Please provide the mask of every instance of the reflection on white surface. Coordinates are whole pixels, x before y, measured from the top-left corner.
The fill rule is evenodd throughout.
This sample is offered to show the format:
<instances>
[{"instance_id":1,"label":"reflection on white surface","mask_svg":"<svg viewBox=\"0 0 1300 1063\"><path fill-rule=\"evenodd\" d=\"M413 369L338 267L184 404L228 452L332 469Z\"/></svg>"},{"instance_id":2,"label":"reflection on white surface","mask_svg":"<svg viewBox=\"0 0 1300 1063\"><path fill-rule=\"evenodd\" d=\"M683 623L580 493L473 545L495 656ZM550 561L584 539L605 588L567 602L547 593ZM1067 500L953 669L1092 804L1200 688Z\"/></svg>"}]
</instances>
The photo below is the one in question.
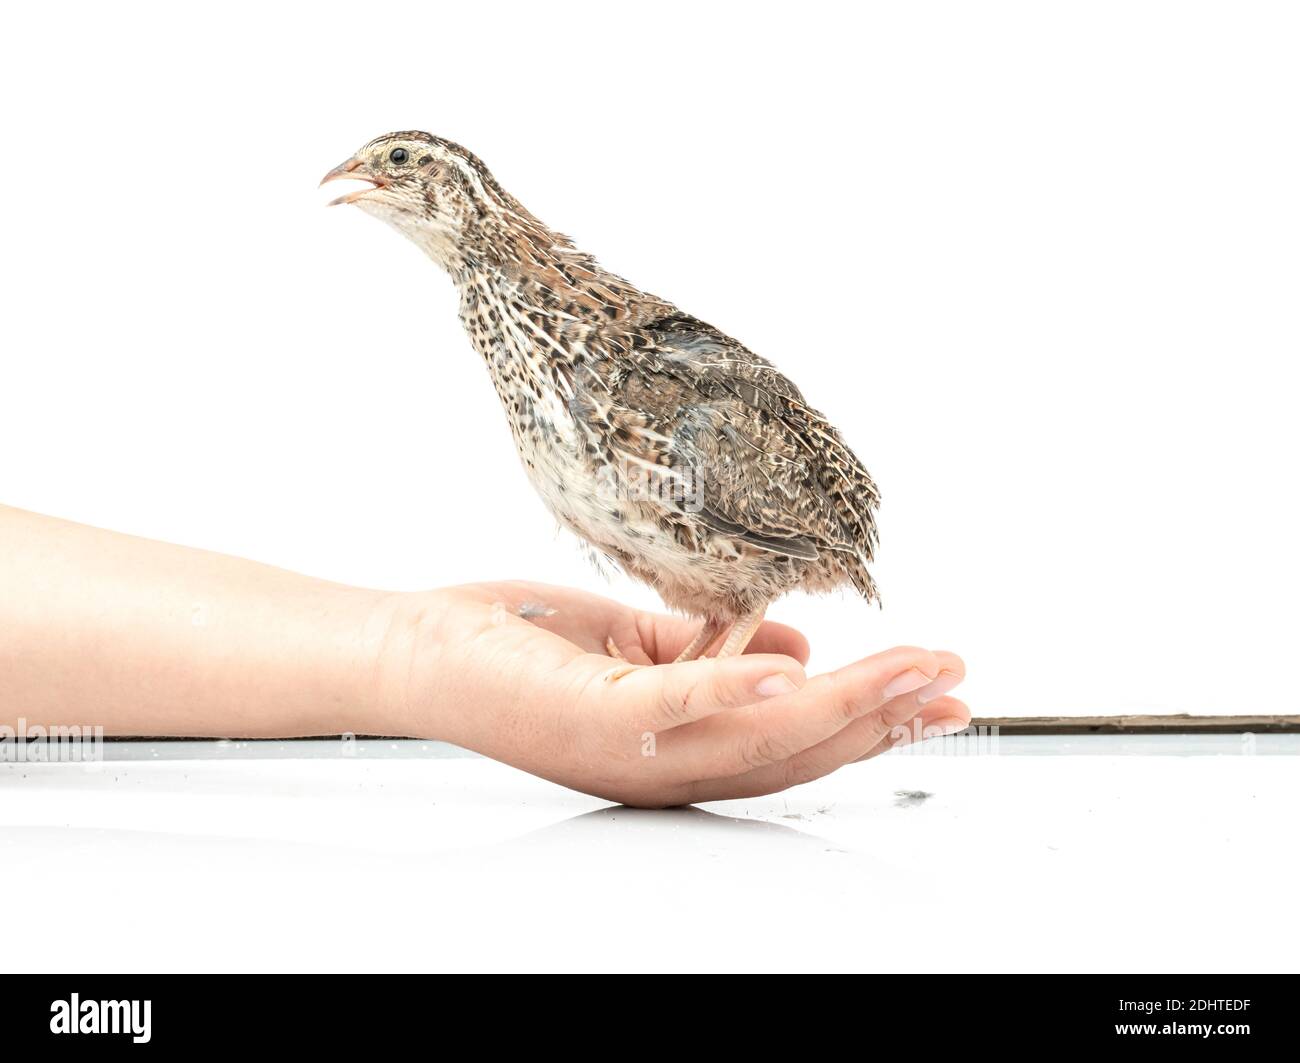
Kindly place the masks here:
<instances>
[{"instance_id":1,"label":"reflection on white surface","mask_svg":"<svg viewBox=\"0 0 1300 1063\"><path fill-rule=\"evenodd\" d=\"M1122 735L1000 735L967 733L907 750L906 756L973 756L991 754L1002 756L1111 756L1300 755L1300 734L1196 734L1174 735L1148 734ZM114 761L153 760L335 759L340 758L408 759L473 758L479 755L448 743L422 740L346 736L331 738L271 740L199 740L187 739L109 740L102 745L103 759Z\"/></svg>"},{"instance_id":2,"label":"reflection on white surface","mask_svg":"<svg viewBox=\"0 0 1300 1063\"><path fill-rule=\"evenodd\" d=\"M1292 915L1297 859L1294 825L1300 779L1293 756L1119 754L1127 739L1072 738L1095 755L886 756L780 796L658 812L613 807L496 764L427 743L385 743L344 756L326 753L337 743L288 743L299 755L254 760L236 744L114 743L102 764L0 764L0 850L9 908L5 967L19 969L665 969L1293 969L1300 939ZM1260 753L1295 751L1294 736L1259 737Z\"/></svg>"}]
</instances>

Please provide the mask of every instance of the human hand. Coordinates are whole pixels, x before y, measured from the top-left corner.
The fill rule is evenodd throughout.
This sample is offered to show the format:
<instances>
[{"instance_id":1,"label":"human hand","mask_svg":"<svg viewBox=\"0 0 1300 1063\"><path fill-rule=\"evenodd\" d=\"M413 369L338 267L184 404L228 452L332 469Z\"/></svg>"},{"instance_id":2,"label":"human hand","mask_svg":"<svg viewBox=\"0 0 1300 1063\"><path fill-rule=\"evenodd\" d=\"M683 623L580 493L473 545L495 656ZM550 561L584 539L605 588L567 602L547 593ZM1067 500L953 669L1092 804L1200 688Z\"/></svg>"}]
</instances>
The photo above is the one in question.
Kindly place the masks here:
<instances>
[{"instance_id":1,"label":"human hand","mask_svg":"<svg viewBox=\"0 0 1300 1063\"><path fill-rule=\"evenodd\" d=\"M816 779L848 763L874 756L898 744L963 729L971 719L966 705L946 694L962 680L965 666L953 653L898 646L810 680L804 673L809 644L797 631L771 621L763 624L744 656L670 664L698 625L679 618L642 612L572 589L520 582L477 584L397 597L380 658L381 700L395 733L444 739L572 788L626 804L658 807L767 794ZM612 659L604 650L610 638L628 660Z\"/></svg>"}]
</instances>

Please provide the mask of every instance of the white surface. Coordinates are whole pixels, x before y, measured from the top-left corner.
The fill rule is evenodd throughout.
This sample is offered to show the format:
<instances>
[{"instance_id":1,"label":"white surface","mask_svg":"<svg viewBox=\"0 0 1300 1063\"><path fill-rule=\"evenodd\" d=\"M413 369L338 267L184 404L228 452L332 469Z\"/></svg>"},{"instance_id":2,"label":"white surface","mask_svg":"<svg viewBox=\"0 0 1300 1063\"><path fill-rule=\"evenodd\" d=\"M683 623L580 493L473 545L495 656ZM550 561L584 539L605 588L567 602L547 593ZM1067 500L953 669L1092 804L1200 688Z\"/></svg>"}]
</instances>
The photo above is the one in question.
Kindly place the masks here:
<instances>
[{"instance_id":1,"label":"white surface","mask_svg":"<svg viewBox=\"0 0 1300 1063\"><path fill-rule=\"evenodd\" d=\"M783 796L650 813L612 807L481 759L162 760L142 744L139 761L80 765L0 765L0 855L7 896L24 898L6 927L2 966L22 970L768 970L1295 970L1300 944L1295 918L1297 757L1291 756L885 756ZM933 796L917 802L895 792L921 790Z\"/></svg>"},{"instance_id":2,"label":"white surface","mask_svg":"<svg viewBox=\"0 0 1300 1063\"><path fill-rule=\"evenodd\" d=\"M315 181L376 133L423 127L466 143L533 210L626 276L723 328L777 362L841 427L883 486L882 614L852 599L781 602L772 613L810 631L818 669L900 642L954 648L970 663L965 695L979 712L1298 711L1300 694L1278 676L1293 657L1300 583L1297 506L1300 189L1300 8L1280 3L621 4L507 3L344 2L311 5L29 4L11 6L0 44L0 190L5 232L0 252L0 499L14 505L265 560L343 581L399 588L517 576L604 588L528 491L486 375L459 329L451 285L399 237L357 212L324 212ZM650 605L655 598L619 579L610 593Z\"/></svg>"}]
</instances>

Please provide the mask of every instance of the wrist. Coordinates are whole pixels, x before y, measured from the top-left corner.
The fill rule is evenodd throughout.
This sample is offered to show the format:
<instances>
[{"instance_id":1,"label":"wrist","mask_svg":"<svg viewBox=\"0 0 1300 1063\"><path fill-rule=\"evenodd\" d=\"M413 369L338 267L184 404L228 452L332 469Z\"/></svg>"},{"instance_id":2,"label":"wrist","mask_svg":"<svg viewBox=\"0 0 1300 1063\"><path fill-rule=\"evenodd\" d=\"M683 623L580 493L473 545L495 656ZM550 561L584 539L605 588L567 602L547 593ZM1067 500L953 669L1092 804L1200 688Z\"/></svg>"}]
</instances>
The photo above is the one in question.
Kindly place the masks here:
<instances>
[{"instance_id":1,"label":"wrist","mask_svg":"<svg viewBox=\"0 0 1300 1063\"><path fill-rule=\"evenodd\" d=\"M434 591L385 593L374 605L366 625L366 641L370 644L372 657L370 709L371 733L447 741L457 740L448 718L444 684L438 681L447 642L444 631L444 618L449 607L444 591Z\"/></svg>"}]
</instances>

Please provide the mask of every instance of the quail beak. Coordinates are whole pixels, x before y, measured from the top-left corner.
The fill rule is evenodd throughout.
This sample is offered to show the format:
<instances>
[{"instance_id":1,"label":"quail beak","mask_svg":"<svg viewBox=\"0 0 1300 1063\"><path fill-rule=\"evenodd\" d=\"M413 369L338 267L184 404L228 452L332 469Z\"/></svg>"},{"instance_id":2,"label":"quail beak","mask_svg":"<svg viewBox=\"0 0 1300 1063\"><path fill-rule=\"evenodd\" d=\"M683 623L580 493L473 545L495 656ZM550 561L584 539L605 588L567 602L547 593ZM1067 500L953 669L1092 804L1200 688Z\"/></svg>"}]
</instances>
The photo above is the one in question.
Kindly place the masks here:
<instances>
[{"instance_id":1,"label":"quail beak","mask_svg":"<svg viewBox=\"0 0 1300 1063\"><path fill-rule=\"evenodd\" d=\"M340 196L330 201L327 206L341 205L355 202L376 189L385 187L387 182L362 171L363 162L353 158L329 171L320 182L320 187L328 182L338 180L354 180L367 182L374 187L365 188Z\"/></svg>"}]
</instances>

